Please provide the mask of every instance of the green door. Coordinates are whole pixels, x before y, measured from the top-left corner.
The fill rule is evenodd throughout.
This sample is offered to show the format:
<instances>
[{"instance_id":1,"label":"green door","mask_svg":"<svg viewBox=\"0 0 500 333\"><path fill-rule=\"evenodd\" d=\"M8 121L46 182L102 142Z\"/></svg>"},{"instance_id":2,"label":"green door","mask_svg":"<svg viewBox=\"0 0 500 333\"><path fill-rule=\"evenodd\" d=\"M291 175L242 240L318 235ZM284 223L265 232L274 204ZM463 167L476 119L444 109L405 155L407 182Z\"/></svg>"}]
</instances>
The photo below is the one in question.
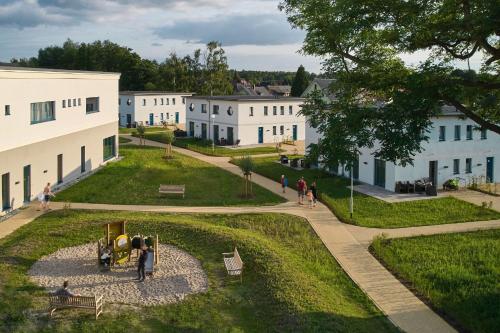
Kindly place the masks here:
<instances>
[{"instance_id":1,"label":"green door","mask_svg":"<svg viewBox=\"0 0 500 333\"><path fill-rule=\"evenodd\" d=\"M23 182L24 202L30 202L31 200L31 167L32 166L28 165L23 168Z\"/></svg>"},{"instance_id":2,"label":"green door","mask_svg":"<svg viewBox=\"0 0 500 333\"><path fill-rule=\"evenodd\" d=\"M230 145L234 145L234 138L233 127L227 127L227 144Z\"/></svg>"},{"instance_id":3,"label":"green door","mask_svg":"<svg viewBox=\"0 0 500 333\"><path fill-rule=\"evenodd\" d=\"M293 141L297 141L298 137L298 129L297 125L293 125Z\"/></svg>"},{"instance_id":4,"label":"green door","mask_svg":"<svg viewBox=\"0 0 500 333\"><path fill-rule=\"evenodd\" d=\"M11 206L10 201L10 175L11 174L7 173L2 175L2 210L6 210L10 209Z\"/></svg>"},{"instance_id":5,"label":"green door","mask_svg":"<svg viewBox=\"0 0 500 333\"><path fill-rule=\"evenodd\" d=\"M207 124L202 122L201 127L202 125L201 130L202 134L201 132L202 139L206 140L207 138Z\"/></svg>"},{"instance_id":6,"label":"green door","mask_svg":"<svg viewBox=\"0 0 500 333\"><path fill-rule=\"evenodd\" d=\"M374 185L382 187L386 188L385 187L385 183L386 179L385 178L385 173L386 165L385 161L379 159L375 159L374 171L375 175L374 180Z\"/></svg>"},{"instance_id":7,"label":"green door","mask_svg":"<svg viewBox=\"0 0 500 333\"><path fill-rule=\"evenodd\" d=\"M217 144L218 144L219 140L219 125L213 125L213 133L214 143Z\"/></svg>"}]
</instances>

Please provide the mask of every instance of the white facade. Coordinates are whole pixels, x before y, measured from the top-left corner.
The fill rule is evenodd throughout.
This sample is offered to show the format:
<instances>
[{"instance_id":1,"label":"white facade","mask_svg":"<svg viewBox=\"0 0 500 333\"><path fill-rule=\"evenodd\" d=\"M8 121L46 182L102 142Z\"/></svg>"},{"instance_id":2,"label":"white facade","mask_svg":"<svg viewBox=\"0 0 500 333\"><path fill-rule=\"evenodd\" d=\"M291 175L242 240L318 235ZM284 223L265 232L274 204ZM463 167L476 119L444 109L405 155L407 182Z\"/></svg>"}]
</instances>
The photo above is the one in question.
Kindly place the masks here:
<instances>
[{"instance_id":1,"label":"white facade","mask_svg":"<svg viewBox=\"0 0 500 333\"><path fill-rule=\"evenodd\" d=\"M235 144L246 145L281 142L287 140L301 141L305 139L305 118L298 114L300 110L303 99L290 97L248 96L223 96L201 97L194 96L187 98L186 106L186 130L189 136L213 140L219 144Z\"/></svg>"},{"instance_id":2,"label":"white facade","mask_svg":"<svg viewBox=\"0 0 500 333\"><path fill-rule=\"evenodd\" d=\"M450 179L461 178L464 183L469 183L473 177L478 177L483 181L496 182L500 177L500 136L490 131L481 131L476 123L460 114L455 113L446 113L442 116L433 119L433 124L428 135L430 141L422 143L423 152L415 155L413 166L402 167L390 162L379 161L376 169L375 164L375 158L372 153L375 149L363 149L358 162L358 171L354 172L360 182L381 186L393 192L397 181L409 182L428 177L437 184L438 189L442 187L443 183ZM320 136L314 128L306 127L306 144L317 143ZM336 173L348 175L340 166Z\"/></svg>"},{"instance_id":3,"label":"white facade","mask_svg":"<svg viewBox=\"0 0 500 333\"><path fill-rule=\"evenodd\" d=\"M117 146L118 130L117 122L119 74L109 73L4 67L0 67L0 205L1 215L10 210L18 208L26 202L35 199L49 181L56 188L89 172L117 156Z\"/></svg>"},{"instance_id":4,"label":"white facade","mask_svg":"<svg viewBox=\"0 0 500 333\"><path fill-rule=\"evenodd\" d=\"M147 126L158 126L164 123L182 125L186 124L186 112L185 101L186 97L191 96L192 93L153 92L143 92L126 91L120 92L119 107L120 126L125 127L129 124L141 124Z\"/></svg>"}]
</instances>

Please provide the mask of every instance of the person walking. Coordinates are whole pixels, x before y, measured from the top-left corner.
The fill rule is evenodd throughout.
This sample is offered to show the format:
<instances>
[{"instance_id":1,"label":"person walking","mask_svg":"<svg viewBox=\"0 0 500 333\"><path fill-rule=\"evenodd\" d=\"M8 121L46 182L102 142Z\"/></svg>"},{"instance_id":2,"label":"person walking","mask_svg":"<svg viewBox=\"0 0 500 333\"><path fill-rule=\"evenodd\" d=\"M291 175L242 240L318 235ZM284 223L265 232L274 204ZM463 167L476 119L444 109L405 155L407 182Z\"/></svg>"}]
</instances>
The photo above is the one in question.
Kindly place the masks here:
<instances>
[{"instance_id":1,"label":"person walking","mask_svg":"<svg viewBox=\"0 0 500 333\"><path fill-rule=\"evenodd\" d=\"M298 202L299 204L303 204L304 196L306 188L306 184L304 180L304 177L302 177L298 180L297 184Z\"/></svg>"},{"instance_id":2,"label":"person walking","mask_svg":"<svg viewBox=\"0 0 500 333\"><path fill-rule=\"evenodd\" d=\"M41 203L41 208L44 210L50 210L49 205L51 197L54 197L55 195L51 190L50 186L51 184L49 183L48 182L43 191L43 199Z\"/></svg>"},{"instance_id":3,"label":"person walking","mask_svg":"<svg viewBox=\"0 0 500 333\"><path fill-rule=\"evenodd\" d=\"M142 283L145 279L145 264L147 259L148 253L147 249L142 247L138 262L138 276L137 280Z\"/></svg>"},{"instance_id":4,"label":"person walking","mask_svg":"<svg viewBox=\"0 0 500 333\"><path fill-rule=\"evenodd\" d=\"M306 196L308 201L308 205L311 210L313 207L313 195L311 190L309 189L307 192Z\"/></svg>"},{"instance_id":5,"label":"person walking","mask_svg":"<svg viewBox=\"0 0 500 333\"><path fill-rule=\"evenodd\" d=\"M312 191L313 201L313 206L315 207L317 203L318 198L317 193L317 186L316 181L313 181L313 182L310 187L311 193Z\"/></svg>"},{"instance_id":6,"label":"person walking","mask_svg":"<svg viewBox=\"0 0 500 333\"><path fill-rule=\"evenodd\" d=\"M284 175L282 175L280 181L282 188L283 193L286 193L286 189L288 185L288 180L286 176Z\"/></svg>"}]
</instances>

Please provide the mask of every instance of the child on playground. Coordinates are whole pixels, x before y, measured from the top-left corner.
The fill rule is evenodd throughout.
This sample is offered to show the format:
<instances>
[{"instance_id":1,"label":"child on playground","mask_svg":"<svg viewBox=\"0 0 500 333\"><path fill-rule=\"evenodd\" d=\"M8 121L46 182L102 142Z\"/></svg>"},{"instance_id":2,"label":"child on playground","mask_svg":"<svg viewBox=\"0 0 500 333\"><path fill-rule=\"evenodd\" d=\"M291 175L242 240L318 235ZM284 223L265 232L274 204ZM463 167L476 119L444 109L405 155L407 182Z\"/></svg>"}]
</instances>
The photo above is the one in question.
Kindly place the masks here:
<instances>
[{"instance_id":1,"label":"child on playground","mask_svg":"<svg viewBox=\"0 0 500 333\"><path fill-rule=\"evenodd\" d=\"M314 198L313 193L311 189L310 188L307 192L306 196L309 204L309 208L311 209L313 208L313 204Z\"/></svg>"}]
</instances>

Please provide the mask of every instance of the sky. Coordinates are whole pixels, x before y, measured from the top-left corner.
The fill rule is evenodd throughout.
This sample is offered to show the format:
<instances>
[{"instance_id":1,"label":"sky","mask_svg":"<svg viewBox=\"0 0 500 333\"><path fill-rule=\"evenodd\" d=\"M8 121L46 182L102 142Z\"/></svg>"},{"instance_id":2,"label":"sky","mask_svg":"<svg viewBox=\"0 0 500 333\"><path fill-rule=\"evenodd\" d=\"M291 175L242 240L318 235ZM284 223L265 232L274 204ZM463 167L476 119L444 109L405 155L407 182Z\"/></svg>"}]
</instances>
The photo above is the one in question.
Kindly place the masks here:
<instances>
[{"instance_id":1,"label":"sky","mask_svg":"<svg viewBox=\"0 0 500 333\"><path fill-rule=\"evenodd\" d=\"M303 31L291 28L284 13L278 10L279 0L0 0L0 61L8 62L12 58L30 57L36 55L39 49L51 45L60 45L69 38L77 42L90 42L107 39L119 44L130 47L144 58L162 61L173 51L182 56L192 53L196 48L203 48L205 43L212 40L220 41L227 54L230 68L236 69L271 70L295 71L300 64L304 65L307 71L317 73L321 72L321 61L317 58L303 55L299 52L305 35ZM424 58L425 54L402 55L407 64L415 64Z\"/></svg>"}]
</instances>

